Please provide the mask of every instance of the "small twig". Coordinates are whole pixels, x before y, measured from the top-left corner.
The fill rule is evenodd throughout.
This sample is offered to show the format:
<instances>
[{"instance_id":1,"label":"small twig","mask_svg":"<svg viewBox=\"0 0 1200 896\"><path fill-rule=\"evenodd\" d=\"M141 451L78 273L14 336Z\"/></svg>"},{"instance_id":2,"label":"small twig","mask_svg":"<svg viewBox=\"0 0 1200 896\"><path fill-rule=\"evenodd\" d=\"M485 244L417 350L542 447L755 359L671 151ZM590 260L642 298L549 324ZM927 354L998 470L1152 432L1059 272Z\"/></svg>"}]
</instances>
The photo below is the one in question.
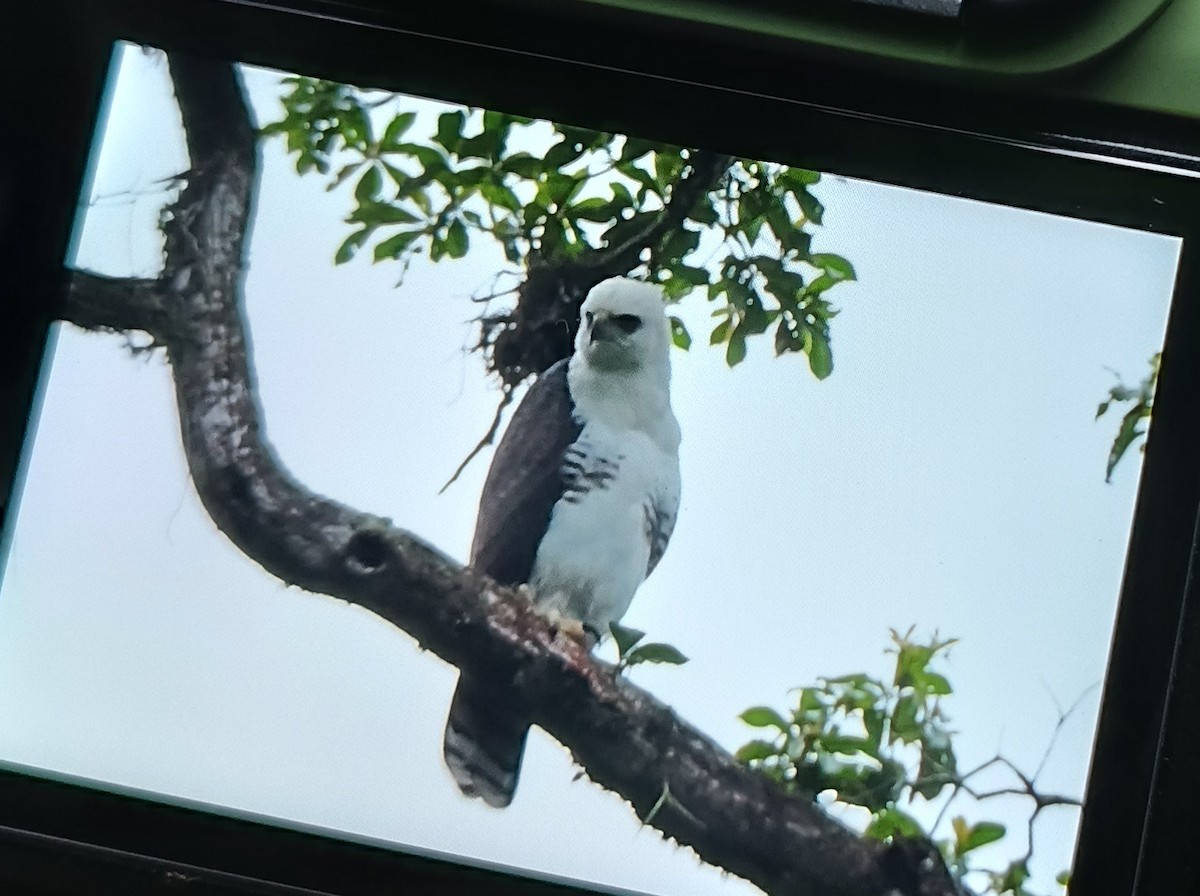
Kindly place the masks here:
<instances>
[{"instance_id":1,"label":"small twig","mask_svg":"<svg viewBox=\"0 0 1200 896\"><path fill-rule=\"evenodd\" d=\"M500 425L504 409L511 403L513 388L506 385L503 389L503 393L490 426L485 434L457 468L453 474L439 490L439 495L445 492L448 487L456 481L467 466L482 450L493 442Z\"/></svg>"},{"instance_id":2,"label":"small twig","mask_svg":"<svg viewBox=\"0 0 1200 896\"><path fill-rule=\"evenodd\" d=\"M1033 782L1037 780L1049 758L1058 737L1065 723L1080 706L1085 698L1100 685L1096 682L1086 688L1064 712L1055 698L1051 695L1059 712L1059 718L1043 755L1032 778Z\"/></svg>"},{"instance_id":3,"label":"small twig","mask_svg":"<svg viewBox=\"0 0 1200 896\"><path fill-rule=\"evenodd\" d=\"M661 793L653 806L643 820L644 824L650 825L662 807L670 797L669 785L664 781Z\"/></svg>"},{"instance_id":4,"label":"small twig","mask_svg":"<svg viewBox=\"0 0 1200 896\"><path fill-rule=\"evenodd\" d=\"M964 785L960 782L956 782L953 786L953 790L939 811L932 826L928 829L932 832L937 830L950 806L954 801L963 789Z\"/></svg>"}]
</instances>

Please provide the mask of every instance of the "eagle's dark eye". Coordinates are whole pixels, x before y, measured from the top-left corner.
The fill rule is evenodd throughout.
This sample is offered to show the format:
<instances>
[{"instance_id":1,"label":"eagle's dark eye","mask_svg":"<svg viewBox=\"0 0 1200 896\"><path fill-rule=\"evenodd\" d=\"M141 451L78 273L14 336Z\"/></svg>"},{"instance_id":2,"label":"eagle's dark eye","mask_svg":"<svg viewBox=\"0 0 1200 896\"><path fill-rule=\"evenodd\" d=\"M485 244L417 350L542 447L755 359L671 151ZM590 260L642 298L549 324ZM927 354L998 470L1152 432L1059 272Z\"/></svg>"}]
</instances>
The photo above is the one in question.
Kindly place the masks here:
<instances>
[{"instance_id":1,"label":"eagle's dark eye","mask_svg":"<svg viewBox=\"0 0 1200 896\"><path fill-rule=\"evenodd\" d=\"M615 324L623 331L628 334L636 332L642 325L642 321L638 316L631 314L619 314L612 318Z\"/></svg>"},{"instance_id":2,"label":"eagle's dark eye","mask_svg":"<svg viewBox=\"0 0 1200 896\"><path fill-rule=\"evenodd\" d=\"M585 313L585 320L588 326L591 326L594 320L594 313L589 311Z\"/></svg>"}]
</instances>

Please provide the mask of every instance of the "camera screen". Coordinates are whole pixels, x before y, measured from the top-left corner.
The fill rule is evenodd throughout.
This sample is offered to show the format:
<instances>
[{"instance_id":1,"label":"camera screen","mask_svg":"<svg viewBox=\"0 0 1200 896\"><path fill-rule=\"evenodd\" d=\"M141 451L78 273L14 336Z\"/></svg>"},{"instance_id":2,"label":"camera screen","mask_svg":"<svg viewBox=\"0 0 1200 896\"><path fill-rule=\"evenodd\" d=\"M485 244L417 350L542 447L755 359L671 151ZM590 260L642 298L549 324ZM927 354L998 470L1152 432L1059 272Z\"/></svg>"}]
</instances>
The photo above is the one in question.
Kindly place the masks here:
<instances>
[{"instance_id":1,"label":"camera screen","mask_svg":"<svg viewBox=\"0 0 1200 896\"><path fill-rule=\"evenodd\" d=\"M542 576L522 593L596 654L745 764L869 837L922 832L939 844L949 867L977 892L998 892L1015 880L1037 892L1060 892L1072 861L1181 239L622 134L236 65L255 144L253 206L235 286L248 336L243 347L263 434L289 475L307 490L399 525L464 565L487 511L542 551L513 581ZM0 561L0 761L224 811L593 886L661 894L752 894L759 888L666 839L619 794L594 783L550 732L529 731L518 771L465 785L444 758L444 737L459 670L363 607L291 586L227 536L198 496L181 435L180 388L163 341L137 327L80 319L55 325ZM69 259L78 290L159 282L194 225L179 197L203 176L187 150L205 117L182 115L165 52L119 45ZM547 478L560 486L551 519L504 507L504 489L484 493L490 465L498 482L526 475L522 461L500 465L497 444L551 444L565 426L613 437L628 417L648 432L654 449L610 470L586 445ZM524 399L545 370L564 357L596 378L573 412ZM552 569L577 561L627 584L582 605ZM639 515L626 557L617 495L643 486L660 499L645 532ZM578 300L610 275L657 286L657 295L620 280L580 312ZM487 709L505 724L526 724L500 700Z\"/></svg>"}]
</instances>

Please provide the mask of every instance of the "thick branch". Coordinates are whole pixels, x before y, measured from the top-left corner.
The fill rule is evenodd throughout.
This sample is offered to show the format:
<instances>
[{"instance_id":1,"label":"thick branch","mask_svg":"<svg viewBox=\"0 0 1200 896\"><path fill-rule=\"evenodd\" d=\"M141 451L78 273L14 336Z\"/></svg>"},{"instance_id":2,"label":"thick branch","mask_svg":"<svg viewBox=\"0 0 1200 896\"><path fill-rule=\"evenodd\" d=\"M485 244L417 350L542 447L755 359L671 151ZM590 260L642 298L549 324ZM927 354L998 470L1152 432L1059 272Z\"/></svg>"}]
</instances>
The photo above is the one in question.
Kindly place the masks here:
<instances>
[{"instance_id":1,"label":"thick branch","mask_svg":"<svg viewBox=\"0 0 1200 896\"><path fill-rule=\"evenodd\" d=\"M817 896L880 896L891 891L931 896L956 892L942 866L908 844L885 845L860 839L803 798L787 795L765 777L750 771L655 698L625 681L573 641L561 638L520 599L457 564L408 532L308 491L287 473L262 435L241 310L244 246L255 186L255 143L235 76L228 65L173 54L170 63L192 156L192 170L164 228L168 258L158 283L115 281L79 273L72 284L66 318L91 328L146 328L165 345L173 368L185 454L197 492L219 529L243 552L285 582L358 604L389 620L446 661L480 674L514 680L529 718L567 746L594 781L626 798L640 816L711 863L751 880L769 893Z\"/></svg>"},{"instance_id":2,"label":"thick branch","mask_svg":"<svg viewBox=\"0 0 1200 896\"><path fill-rule=\"evenodd\" d=\"M732 156L705 150L691 150L687 166L673 186L671 193L658 217L620 246L609 247L585 257L582 264L597 274L597 282L609 277L624 275L639 264L641 253L647 249L652 249L668 234L680 227L699 201L714 187L733 162Z\"/></svg>"},{"instance_id":3,"label":"thick branch","mask_svg":"<svg viewBox=\"0 0 1200 896\"><path fill-rule=\"evenodd\" d=\"M157 337L168 332L170 323L165 306L165 292L158 281L135 278L115 278L85 271L75 271L71 277L67 303L59 316L86 329L102 329L120 331L143 331Z\"/></svg>"}]
</instances>

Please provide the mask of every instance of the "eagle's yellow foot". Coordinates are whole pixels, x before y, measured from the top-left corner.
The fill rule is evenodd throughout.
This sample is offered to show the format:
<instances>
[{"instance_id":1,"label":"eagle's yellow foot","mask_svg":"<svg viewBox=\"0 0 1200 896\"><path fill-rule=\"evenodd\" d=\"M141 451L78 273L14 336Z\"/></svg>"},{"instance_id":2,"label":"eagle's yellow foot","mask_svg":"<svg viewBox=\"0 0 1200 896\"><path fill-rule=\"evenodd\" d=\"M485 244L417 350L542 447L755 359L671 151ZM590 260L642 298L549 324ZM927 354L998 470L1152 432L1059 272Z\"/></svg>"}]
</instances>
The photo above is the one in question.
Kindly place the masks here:
<instances>
[{"instance_id":1,"label":"eagle's yellow foot","mask_svg":"<svg viewBox=\"0 0 1200 896\"><path fill-rule=\"evenodd\" d=\"M558 608L550 608L544 612L544 616L555 630L578 642L587 647L586 634L582 621L564 615Z\"/></svg>"},{"instance_id":2,"label":"eagle's yellow foot","mask_svg":"<svg viewBox=\"0 0 1200 896\"><path fill-rule=\"evenodd\" d=\"M558 625L558 631L566 635L571 639L576 641L585 647L589 646L587 640L587 635L584 627L581 621L564 617Z\"/></svg>"}]
</instances>

